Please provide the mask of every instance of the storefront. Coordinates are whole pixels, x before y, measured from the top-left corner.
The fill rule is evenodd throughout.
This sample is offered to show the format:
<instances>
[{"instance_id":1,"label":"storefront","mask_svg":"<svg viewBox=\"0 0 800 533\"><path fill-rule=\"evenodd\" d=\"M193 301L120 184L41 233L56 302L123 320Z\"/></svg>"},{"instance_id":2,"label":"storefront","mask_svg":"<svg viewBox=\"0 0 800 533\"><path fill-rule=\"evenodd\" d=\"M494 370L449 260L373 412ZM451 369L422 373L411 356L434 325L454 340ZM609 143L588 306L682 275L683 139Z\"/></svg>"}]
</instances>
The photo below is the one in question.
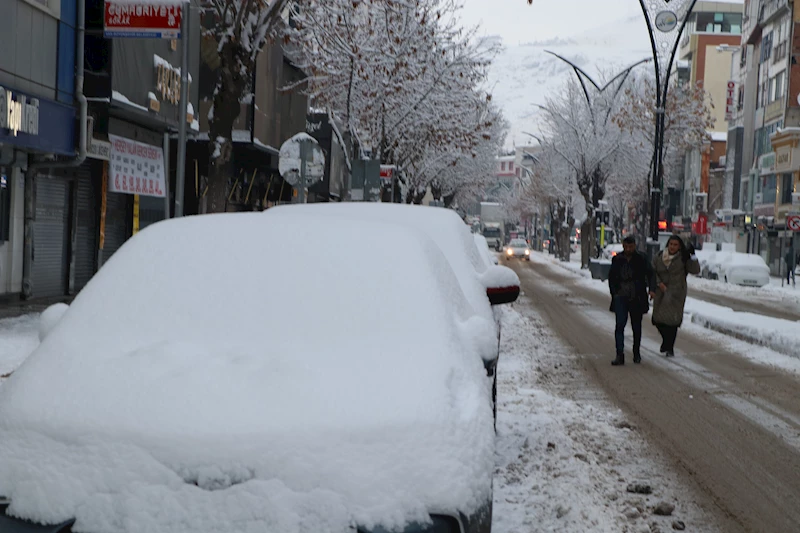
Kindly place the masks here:
<instances>
[{"instance_id":1,"label":"storefront","mask_svg":"<svg viewBox=\"0 0 800 533\"><path fill-rule=\"evenodd\" d=\"M0 85L0 297L18 297L23 291L24 233L25 215L25 172L32 157L48 155L74 156L76 143L75 126L76 112L74 108L49 99L31 95ZM32 215L32 234L33 250L31 284L41 283L41 296L64 295L69 278L71 246L68 237L71 222L69 204L70 190L56 174L46 172L38 173L34 195L39 201Z\"/></svg>"}]
</instances>

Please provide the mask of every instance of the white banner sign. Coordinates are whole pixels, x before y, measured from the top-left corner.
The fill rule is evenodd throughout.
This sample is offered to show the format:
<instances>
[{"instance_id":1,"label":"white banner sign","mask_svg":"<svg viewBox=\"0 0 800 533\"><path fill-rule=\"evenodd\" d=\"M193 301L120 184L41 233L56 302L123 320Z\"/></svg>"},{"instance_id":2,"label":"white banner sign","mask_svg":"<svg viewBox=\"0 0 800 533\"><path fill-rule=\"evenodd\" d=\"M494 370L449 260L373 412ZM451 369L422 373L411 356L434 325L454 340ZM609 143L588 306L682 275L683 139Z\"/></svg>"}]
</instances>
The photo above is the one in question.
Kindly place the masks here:
<instances>
[{"instance_id":1,"label":"white banner sign","mask_svg":"<svg viewBox=\"0 0 800 533\"><path fill-rule=\"evenodd\" d=\"M161 147L146 144L109 134L109 138L111 145L111 157L108 190L112 192L159 197L165 197L165 175L163 151Z\"/></svg>"}]
</instances>

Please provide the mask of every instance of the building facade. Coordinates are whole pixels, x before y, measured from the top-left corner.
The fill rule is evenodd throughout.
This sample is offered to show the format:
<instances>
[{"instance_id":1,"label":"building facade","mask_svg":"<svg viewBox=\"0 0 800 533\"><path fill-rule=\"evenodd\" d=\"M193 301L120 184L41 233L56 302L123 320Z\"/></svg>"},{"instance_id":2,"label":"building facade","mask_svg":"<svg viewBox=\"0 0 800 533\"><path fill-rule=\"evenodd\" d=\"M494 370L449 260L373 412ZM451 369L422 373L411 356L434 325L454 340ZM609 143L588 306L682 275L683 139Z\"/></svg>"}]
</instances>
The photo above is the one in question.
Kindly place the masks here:
<instances>
[{"instance_id":1,"label":"building facade","mask_svg":"<svg viewBox=\"0 0 800 533\"><path fill-rule=\"evenodd\" d=\"M71 257L73 242L69 233L60 230L76 222L69 208L70 189L41 187L40 191L32 191L33 181L26 176L29 167L40 162L57 158L68 160L76 157L78 115L75 105L76 6L75 0L43 0L35 2L20 0L0 0L0 127L0 298L18 298L30 284L30 276L42 278L42 265L52 260L67 266L58 273L64 284L74 274L75 264ZM58 182L57 173L45 170L39 173L42 183ZM38 248L38 263L26 262L26 251L35 244ZM25 224L29 225L26 239Z\"/></svg>"}]
</instances>

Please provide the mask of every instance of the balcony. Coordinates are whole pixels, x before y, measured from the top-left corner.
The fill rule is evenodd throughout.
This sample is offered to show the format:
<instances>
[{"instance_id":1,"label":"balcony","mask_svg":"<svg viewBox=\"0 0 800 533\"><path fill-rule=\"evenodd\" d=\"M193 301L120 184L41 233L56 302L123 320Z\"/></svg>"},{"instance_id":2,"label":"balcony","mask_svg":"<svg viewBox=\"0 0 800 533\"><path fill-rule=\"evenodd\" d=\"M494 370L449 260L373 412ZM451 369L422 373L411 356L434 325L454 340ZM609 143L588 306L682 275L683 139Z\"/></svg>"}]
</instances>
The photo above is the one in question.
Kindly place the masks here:
<instances>
[{"instance_id":1,"label":"balcony","mask_svg":"<svg viewBox=\"0 0 800 533\"><path fill-rule=\"evenodd\" d=\"M759 14L759 24L766 24L770 22L774 19L788 11L789 4L789 0L766 0L761 3Z\"/></svg>"}]
</instances>

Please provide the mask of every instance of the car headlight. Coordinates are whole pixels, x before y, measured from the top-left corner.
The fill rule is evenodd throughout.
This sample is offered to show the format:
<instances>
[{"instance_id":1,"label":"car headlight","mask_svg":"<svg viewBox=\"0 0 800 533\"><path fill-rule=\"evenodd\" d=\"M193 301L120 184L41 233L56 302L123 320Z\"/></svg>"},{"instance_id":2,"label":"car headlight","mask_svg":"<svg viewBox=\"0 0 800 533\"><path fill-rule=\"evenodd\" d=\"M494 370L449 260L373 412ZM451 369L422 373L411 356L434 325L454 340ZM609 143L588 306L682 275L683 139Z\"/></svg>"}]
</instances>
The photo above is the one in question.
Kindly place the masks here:
<instances>
[{"instance_id":1,"label":"car headlight","mask_svg":"<svg viewBox=\"0 0 800 533\"><path fill-rule=\"evenodd\" d=\"M525 255L530 255L530 250L526 249L525 251Z\"/></svg>"},{"instance_id":2,"label":"car headlight","mask_svg":"<svg viewBox=\"0 0 800 533\"><path fill-rule=\"evenodd\" d=\"M509 248L507 251L508 256L509 255L513 255L513 250Z\"/></svg>"}]
</instances>

